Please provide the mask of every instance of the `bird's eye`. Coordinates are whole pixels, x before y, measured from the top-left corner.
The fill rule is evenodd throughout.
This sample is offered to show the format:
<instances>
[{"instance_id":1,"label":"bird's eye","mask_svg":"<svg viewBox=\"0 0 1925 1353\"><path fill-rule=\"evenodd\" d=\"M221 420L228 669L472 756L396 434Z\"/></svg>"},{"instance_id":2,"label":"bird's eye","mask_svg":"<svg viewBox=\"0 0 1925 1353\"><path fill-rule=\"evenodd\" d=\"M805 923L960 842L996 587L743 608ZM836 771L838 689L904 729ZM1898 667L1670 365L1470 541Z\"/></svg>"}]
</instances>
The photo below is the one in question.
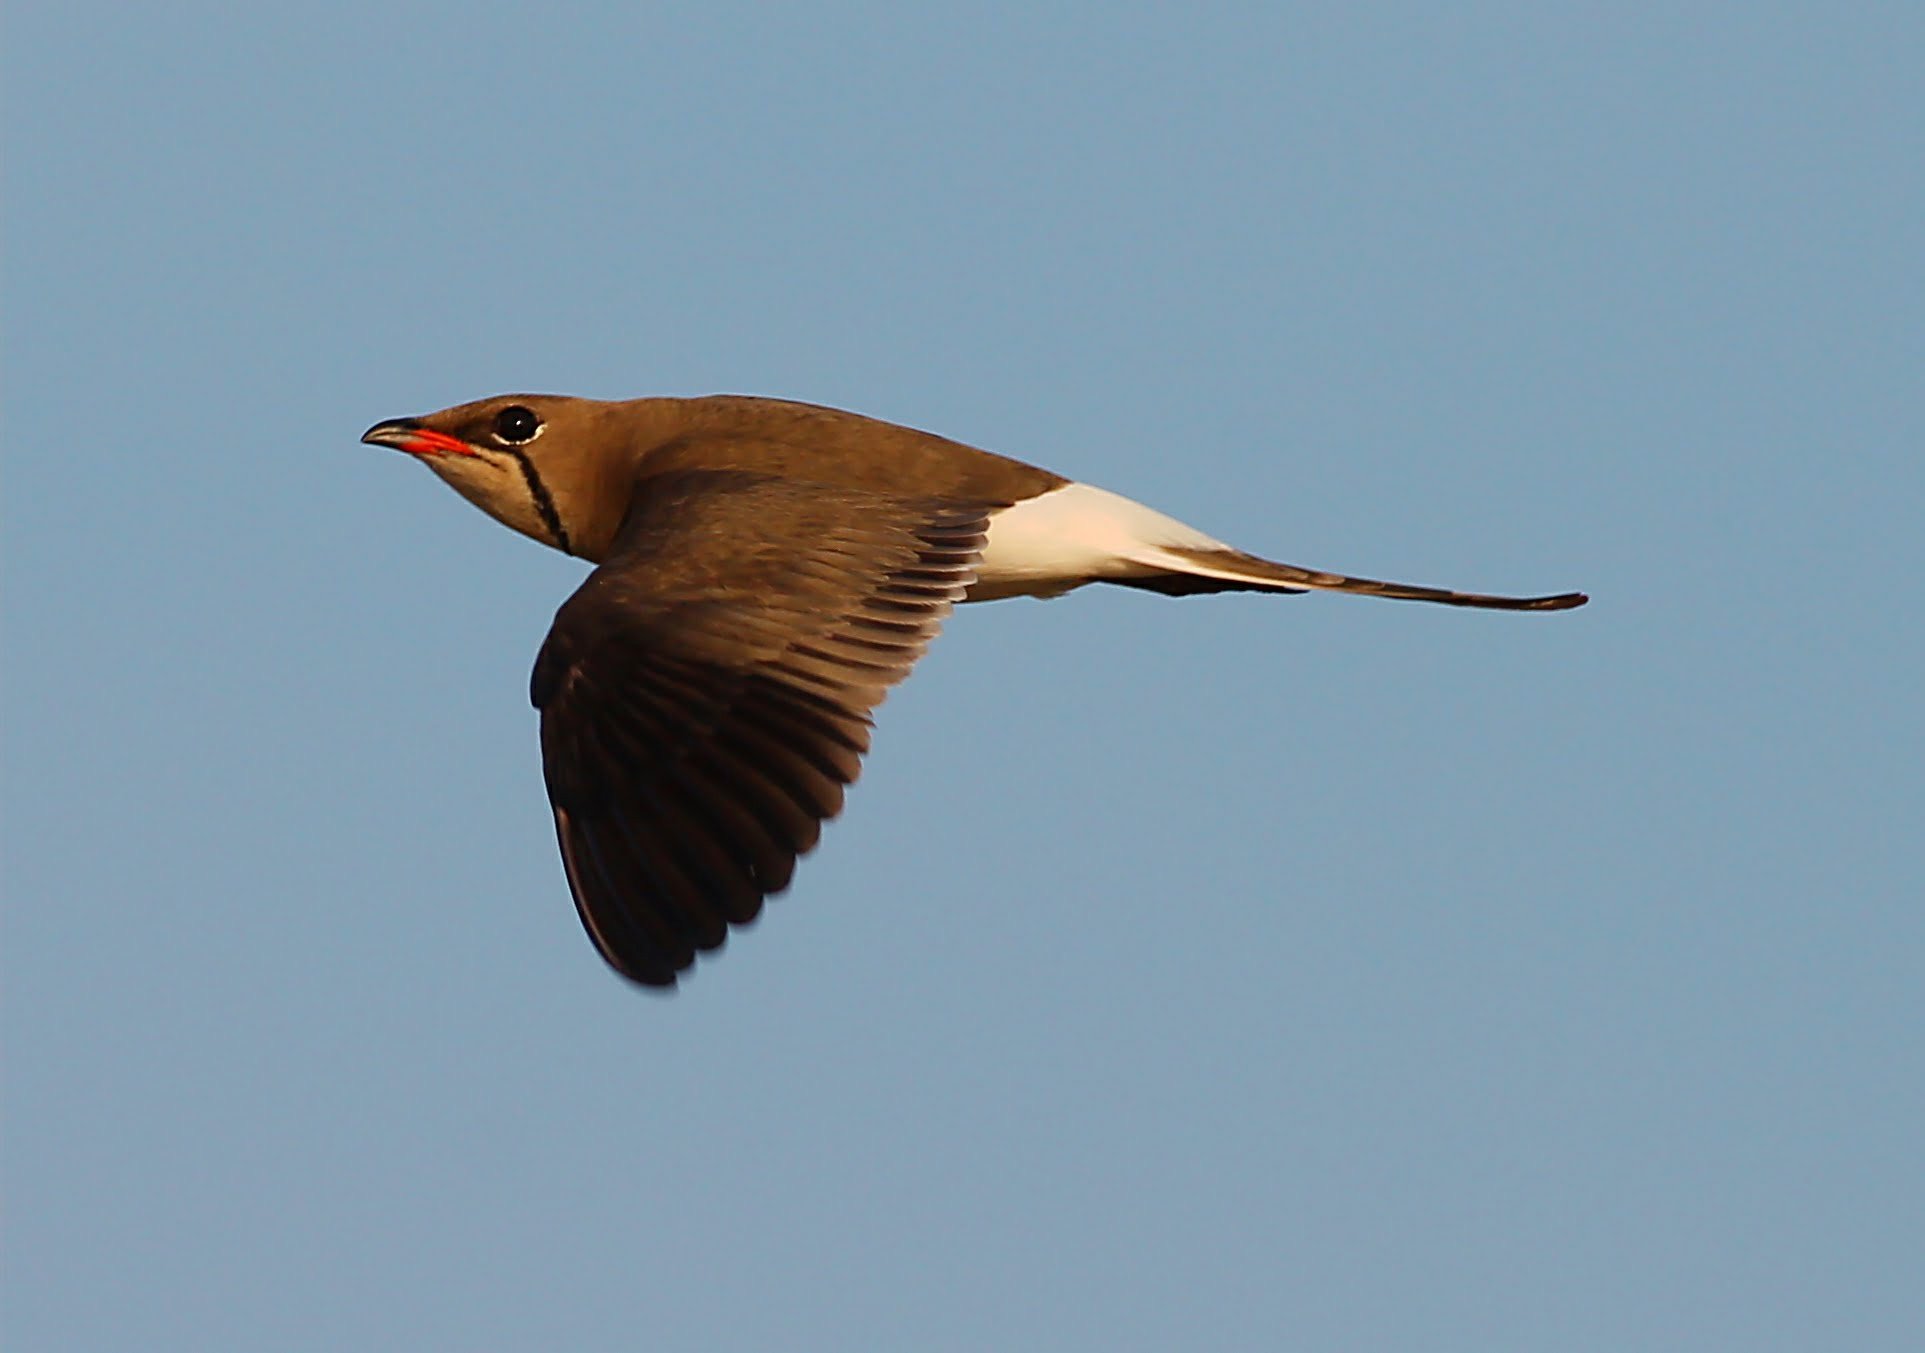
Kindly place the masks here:
<instances>
[{"instance_id":1,"label":"bird's eye","mask_svg":"<svg viewBox=\"0 0 1925 1353\"><path fill-rule=\"evenodd\" d=\"M541 431L542 423L538 416L525 406L512 405L501 410L495 417L493 431L496 438L507 445L519 445L529 442Z\"/></svg>"}]
</instances>

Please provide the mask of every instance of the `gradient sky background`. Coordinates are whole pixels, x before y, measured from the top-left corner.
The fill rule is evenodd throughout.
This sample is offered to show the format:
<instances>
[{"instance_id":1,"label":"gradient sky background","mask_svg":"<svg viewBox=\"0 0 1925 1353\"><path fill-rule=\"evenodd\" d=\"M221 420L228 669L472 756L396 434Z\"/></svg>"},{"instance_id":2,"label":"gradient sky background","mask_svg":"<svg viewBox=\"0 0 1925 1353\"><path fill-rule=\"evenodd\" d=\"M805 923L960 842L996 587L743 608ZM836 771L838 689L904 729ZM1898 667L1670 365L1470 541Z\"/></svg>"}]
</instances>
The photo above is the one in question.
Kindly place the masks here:
<instances>
[{"instance_id":1,"label":"gradient sky background","mask_svg":"<svg viewBox=\"0 0 1925 1353\"><path fill-rule=\"evenodd\" d=\"M10 1350L401 1349L1916 1349L1925 1346L1925 867L1921 867L1925 381L1925 10L1910 4L1115 6L433 5L9 4L5 32L5 1344ZM1116 591L968 609L884 711L872 767L789 897L666 1001L611 976L577 928L551 840L525 680L550 617L584 569L494 526L404 457L356 444L369 422L505 391L779 394L856 408L1051 465L1288 561L1466 588L1591 591L1585 612L1520 617L1331 597L1171 599Z\"/></svg>"}]
</instances>

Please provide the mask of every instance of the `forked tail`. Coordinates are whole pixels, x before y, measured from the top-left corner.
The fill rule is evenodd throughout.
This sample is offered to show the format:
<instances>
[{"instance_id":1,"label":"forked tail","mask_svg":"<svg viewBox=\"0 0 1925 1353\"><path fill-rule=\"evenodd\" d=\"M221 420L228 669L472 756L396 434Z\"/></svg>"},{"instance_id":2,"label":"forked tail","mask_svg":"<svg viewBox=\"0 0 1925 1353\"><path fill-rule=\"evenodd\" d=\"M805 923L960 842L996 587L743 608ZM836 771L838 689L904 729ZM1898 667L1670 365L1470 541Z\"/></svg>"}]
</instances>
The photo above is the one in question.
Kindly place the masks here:
<instances>
[{"instance_id":1,"label":"forked tail","mask_svg":"<svg viewBox=\"0 0 1925 1353\"><path fill-rule=\"evenodd\" d=\"M1174 595L1240 590L1288 592L1323 590L1500 610L1562 610L1584 605L1588 598L1578 592L1534 597L1510 597L1378 581L1281 564L1238 550L1190 526L1119 495L1081 483L1067 483L992 514L972 600L1024 595L1051 597L1092 582L1107 582Z\"/></svg>"},{"instance_id":2,"label":"forked tail","mask_svg":"<svg viewBox=\"0 0 1925 1353\"><path fill-rule=\"evenodd\" d=\"M1119 584L1178 596L1236 590L1295 592L1314 590L1341 592L1475 608L1526 611L1566 610L1584 605L1589 597L1577 592L1531 597L1485 594L1382 581L1307 569L1271 561L1230 548L1203 548L1164 543L1153 550L1157 572L1106 579ZM1140 565L1150 561L1139 554Z\"/></svg>"}]
</instances>

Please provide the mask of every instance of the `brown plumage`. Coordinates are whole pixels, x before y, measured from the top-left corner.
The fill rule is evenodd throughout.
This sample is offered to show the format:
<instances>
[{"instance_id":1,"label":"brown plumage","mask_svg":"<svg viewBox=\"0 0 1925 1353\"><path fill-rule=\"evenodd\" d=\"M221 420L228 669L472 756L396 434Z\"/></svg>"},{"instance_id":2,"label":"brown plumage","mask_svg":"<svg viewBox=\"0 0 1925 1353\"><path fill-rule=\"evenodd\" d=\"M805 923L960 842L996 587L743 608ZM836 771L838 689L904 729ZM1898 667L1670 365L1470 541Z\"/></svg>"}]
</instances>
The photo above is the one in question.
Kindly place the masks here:
<instances>
[{"instance_id":1,"label":"brown plumage","mask_svg":"<svg viewBox=\"0 0 1925 1353\"><path fill-rule=\"evenodd\" d=\"M535 665L531 695L540 712L543 762L568 882L586 930L609 963L632 981L663 988L783 888L860 771L874 708L909 671L955 603L1015 595L1051 596L1096 580L1165 592L1334 590L1493 609L1552 610L1583 605L1582 594L1517 598L1379 582L1283 565L1241 552L1142 506L1033 466L912 429L816 406L741 397L606 402L517 394L375 425L362 440L409 451L498 521L599 566L560 610Z\"/></svg>"}]
</instances>

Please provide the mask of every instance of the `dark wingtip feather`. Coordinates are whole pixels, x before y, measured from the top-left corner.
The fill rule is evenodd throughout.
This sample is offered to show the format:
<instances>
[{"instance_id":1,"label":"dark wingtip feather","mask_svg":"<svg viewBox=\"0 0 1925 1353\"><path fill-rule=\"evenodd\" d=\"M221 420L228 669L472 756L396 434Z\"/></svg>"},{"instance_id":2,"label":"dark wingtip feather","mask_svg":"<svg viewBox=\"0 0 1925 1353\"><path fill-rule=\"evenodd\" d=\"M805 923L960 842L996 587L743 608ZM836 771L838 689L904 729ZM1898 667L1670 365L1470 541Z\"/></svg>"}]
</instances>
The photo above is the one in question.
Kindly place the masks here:
<instances>
[{"instance_id":1,"label":"dark wingtip feather","mask_svg":"<svg viewBox=\"0 0 1925 1353\"><path fill-rule=\"evenodd\" d=\"M1587 594L1574 592L1549 597L1541 599L1535 608L1547 610L1560 610L1573 609L1586 605L1590 599Z\"/></svg>"},{"instance_id":2,"label":"dark wingtip feather","mask_svg":"<svg viewBox=\"0 0 1925 1353\"><path fill-rule=\"evenodd\" d=\"M561 610L538 664L532 691L542 712L542 748L568 880L581 920L604 959L629 982L670 992L700 952L712 951L788 885L797 859L816 846L824 822L835 817L868 749L871 711L907 673L971 582L985 535L986 511L979 506L951 510L879 498L833 507L825 537L806 513L797 527L796 568L810 587L797 596L736 584L733 591L698 570L699 606L672 592L666 601L648 592L670 535L604 563ZM755 480L710 486L718 501L766 528L753 494L787 488ZM705 531L693 544L696 561L729 532ZM670 524L687 536L703 523L699 517Z\"/></svg>"}]
</instances>

